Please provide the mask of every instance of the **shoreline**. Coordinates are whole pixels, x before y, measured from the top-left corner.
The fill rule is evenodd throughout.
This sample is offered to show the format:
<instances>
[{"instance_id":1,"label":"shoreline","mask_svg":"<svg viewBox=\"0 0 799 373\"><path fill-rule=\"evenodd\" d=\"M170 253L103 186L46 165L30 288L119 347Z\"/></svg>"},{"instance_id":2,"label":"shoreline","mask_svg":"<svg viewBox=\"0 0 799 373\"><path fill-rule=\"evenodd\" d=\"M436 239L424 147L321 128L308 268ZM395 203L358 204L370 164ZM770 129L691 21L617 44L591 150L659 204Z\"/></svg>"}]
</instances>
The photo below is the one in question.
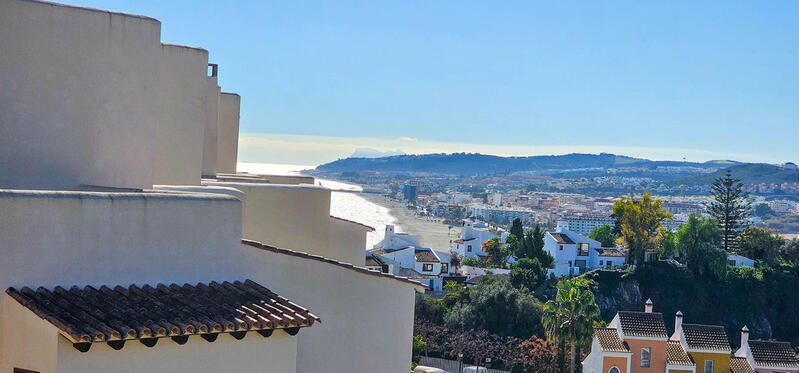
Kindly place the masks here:
<instances>
[{"instance_id":1,"label":"shoreline","mask_svg":"<svg viewBox=\"0 0 799 373\"><path fill-rule=\"evenodd\" d=\"M418 235L421 237L420 243L424 247L429 247L434 250L446 253L449 253L453 241L460 237L460 227L454 227L450 230L447 225L438 222L417 217L413 210L409 210L401 203L392 200L381 194L361 193L358 195L368 201L388 209L390 216L394 218L397 231L400 232Z\"/></svg>"}]
</instances>

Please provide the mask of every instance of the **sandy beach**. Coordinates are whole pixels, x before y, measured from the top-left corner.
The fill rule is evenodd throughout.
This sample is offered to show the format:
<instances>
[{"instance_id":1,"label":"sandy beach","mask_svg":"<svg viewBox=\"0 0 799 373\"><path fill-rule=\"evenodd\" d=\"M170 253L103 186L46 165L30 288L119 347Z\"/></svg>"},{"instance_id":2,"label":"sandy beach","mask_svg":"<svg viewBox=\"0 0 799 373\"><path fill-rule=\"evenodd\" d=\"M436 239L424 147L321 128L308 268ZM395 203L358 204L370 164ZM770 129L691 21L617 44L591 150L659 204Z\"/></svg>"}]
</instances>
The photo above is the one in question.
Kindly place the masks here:
<instances>
[{"instance_id":1,"label":"sandy beach","mask_svg":"<svg viewBox=\"0 0 799 373\"><path fill-rule=\"evenodd\" d=\"M454 227L448 230L448 225L416 216L414 210L409 210L401 203L388 199L383 195L364 193L359 195L371 202L389 209L389 214L396 219L395 225L398 232L420 235L422 245L438 251L448 252L451 246L451 241L460 237L460 227Z\"/></svg>"}]
</instances>

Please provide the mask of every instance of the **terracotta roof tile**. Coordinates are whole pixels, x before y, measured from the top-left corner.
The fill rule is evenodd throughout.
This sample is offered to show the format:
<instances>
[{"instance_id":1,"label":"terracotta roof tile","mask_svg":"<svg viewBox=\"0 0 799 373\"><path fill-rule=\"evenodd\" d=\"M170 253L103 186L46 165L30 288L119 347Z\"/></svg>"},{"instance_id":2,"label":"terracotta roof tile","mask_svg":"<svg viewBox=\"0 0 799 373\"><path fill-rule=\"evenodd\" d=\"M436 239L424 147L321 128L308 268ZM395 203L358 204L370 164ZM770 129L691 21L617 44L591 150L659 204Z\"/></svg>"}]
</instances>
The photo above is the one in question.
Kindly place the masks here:
<instances>
[{"instance_id":1,"label":"terracotta roof tile","mask_svg":"<svg viewBox=\"0 0 799 373\"><path fill-rule=\"evenodd\" d=\"M610 248L597 248L593 249L596 250L599 256L612 257L624 257L625 255L621 250Z\"/></svg>"},{"instance_id":2,"label":"terracotta roof tile","mask_svg":"<svg viewBox=\"0 0 799 373\"><path fill-rule=\"evenodd\" d=\"M82 288L74 286L68 289L58 286L51 290L41 287L35 290L28 287L7 289L7 294L40 317L54 325L74 343L86 343L185 336L199 334L240 332L307 327L320 319L308 310L250 280L230 282L189 285L145 285L141 287L134 285L96 288L89 286Z\"/></svg>"},{"instance_id":3,"label":"terracotta roof tile","mask_svg":"<svg viewBox=\"0 0 799 373\"><path fill-rule=\"evenodd\" d=\"M667 338L665 327L661 313L654 313L627 311L619 311L618 314L622 330L625 336L649 337L656 338Z\"/></svg>"},{"instance_id":4,"label":"terracotta roof tile","mask_svg":"<svg viewBox=\"0 0 799 373\"><path fill-rule=\"evenodd\" d=\"M686 352L679 341L668 341L666 354L667 362L668 364L686 366L693 366L696 364L693 360Z\"/></svg>"},{"instance_id":5,"label":"terracotta roof tile","mask_svg":"<svg viewBox=\"0 0 799 373\"><path fill-rule=\"evenodd\" d=\"M431 289L428 286L421 283L402 276L398 276L370 270L361 266L356 266L350 263L346 263L303 252L273 247L256 241L243 239L242 244L254 247L260 249L276 253L325 262L331 264L357 272L372 276L389 278L413 285L427 290ZM378 254L378 251L373 251L372 254Z\"/></svg>"},{"instance_id":6,"label":"terracotta roof tile","mask_svg":"<svg viewBox=\"0 0 799 373\"><path fill-rule=\"evenodd\" d=\"M438 263L440 262L434 253L430 250L416 249L415 252L415 258L417 262L434 263Z\"/></svg>"},{"instance_id":7,"label":"terracotta roof tile","mask_svg":"<svg viewBox=\"0 0 799 373\"><path fill-rule=\"evenodd\" d=\"M754 369L750 365L745 357L732 357L730 360L730 373L755 373Z\"/></svg>"},{"instance_id":8,"label":"terracotta roof tile","mask_svg":"<svg viewBox=\"0 0 799 373\"><path fill-rule=\"evenodd\" d=\"M748 341L754 361L760 366L795 368L799 367L795 352L788 342L753 340Z\"/></svg>"},{"instance_id":9,"label":"terracotta roof tile","mask_svg":"<svg viewBox=\"0 0 799 373\"><path fill-rule=\"evenodd\" d=\"M554 233L550 232L549 234L560 244L574 244L575 242L571 240L571 239L568 235L561 233Z\"/></svg>"},{"instance_id":10,"label":"terracotta roof tile","mask_svg":"<svg viewBox=\"0 0 799 373\"><path fill-rule=\"evenodd\" d=\"M708 350L731 351L731 349L725 330L722 326L713 325L683 324L682 327L685 338L685 341L688 346L689 350L697 349Z\"/></svg>"},{"instance_id":11,"label":"terracotta roof tile","mask_svg":"<svg viewBox=\"0 0 799 373\"><path fill-rule=\"evenodd\" d=\"M621 340L619 336L616 328L594 328L595 335L603 351L610 352L630 352L629 348L626 343Z\"/></svg>"}]
</instances>

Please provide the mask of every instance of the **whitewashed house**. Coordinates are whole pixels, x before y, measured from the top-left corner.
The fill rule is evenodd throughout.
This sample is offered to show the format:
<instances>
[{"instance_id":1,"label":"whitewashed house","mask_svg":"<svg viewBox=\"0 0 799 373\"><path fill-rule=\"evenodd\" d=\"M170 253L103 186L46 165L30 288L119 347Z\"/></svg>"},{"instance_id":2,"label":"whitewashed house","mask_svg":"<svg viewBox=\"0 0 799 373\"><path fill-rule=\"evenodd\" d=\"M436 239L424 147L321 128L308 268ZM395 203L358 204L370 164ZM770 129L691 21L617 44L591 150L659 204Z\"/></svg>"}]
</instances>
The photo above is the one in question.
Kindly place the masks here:
<instances>
[{"instance_id":1,"label":"whitewashed house","mask_svg":"<svg viewBox=\"0 0 799 373\"><path fill-rule=\"evenodd\" d=\"M489 225L482 221L470 219L463 219L462 223L461 238L454 241L450 251L464 258L471 257L482 257L487 255L482 249L482 245L486 242L494 238L499 238L504 243L510 233L503 230L492 229Z\"/></svg>"},{"instance_id":2,"label":"whitewashed house","mask_svg":"<svg viewBox=\"0 0 799 373\"><path fill-rule=\"evenodd\" d=\"M560 227L554 232L546 232L544 250L554 257L554 267L547 272L551 275L558 276L569 276L579 274L591 269L602 268L612 268L619 265L623 265L625 261L625 253L617 248L602 248L600 242Z\"/></svg>"},{"instance_id":3,"label":"whitewashed house","mask_svg":"<svg viewBox=\"0 0 799 373\"><path fill-rule=\"evenodd\" d=\"M746 257L738 254L728 254L727 257L728 263L734 267L755 267L755 260Z\"/></svg>"}]
</instances>

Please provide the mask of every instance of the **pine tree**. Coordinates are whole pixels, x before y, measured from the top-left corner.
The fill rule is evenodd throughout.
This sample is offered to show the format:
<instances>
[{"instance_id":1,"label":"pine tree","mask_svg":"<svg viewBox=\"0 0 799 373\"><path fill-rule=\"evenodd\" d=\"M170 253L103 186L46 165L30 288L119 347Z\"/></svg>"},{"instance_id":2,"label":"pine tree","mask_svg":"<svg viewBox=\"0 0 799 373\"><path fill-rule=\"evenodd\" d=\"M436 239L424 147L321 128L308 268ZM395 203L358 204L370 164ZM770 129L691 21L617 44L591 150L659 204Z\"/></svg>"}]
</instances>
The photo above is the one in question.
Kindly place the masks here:
<instances>
[{"instance_id":1,"label":"pine tree","mask_svg":"<svg viewBox=\"0 0 799 373\"><path fill-rule=\"evenodd\" d=\"M708 213L719 221L719 226L722 231L722 242L724 250L731 252L736 249L739 241L742 229L745 225L750 207L750 205L747 201L748 193L742 191L743 183L738 179L733 178L730 171L727 170L726 175L715 180L711 187L711 193L713 200L708 206Z\"/></svg>"}]
</instances>

